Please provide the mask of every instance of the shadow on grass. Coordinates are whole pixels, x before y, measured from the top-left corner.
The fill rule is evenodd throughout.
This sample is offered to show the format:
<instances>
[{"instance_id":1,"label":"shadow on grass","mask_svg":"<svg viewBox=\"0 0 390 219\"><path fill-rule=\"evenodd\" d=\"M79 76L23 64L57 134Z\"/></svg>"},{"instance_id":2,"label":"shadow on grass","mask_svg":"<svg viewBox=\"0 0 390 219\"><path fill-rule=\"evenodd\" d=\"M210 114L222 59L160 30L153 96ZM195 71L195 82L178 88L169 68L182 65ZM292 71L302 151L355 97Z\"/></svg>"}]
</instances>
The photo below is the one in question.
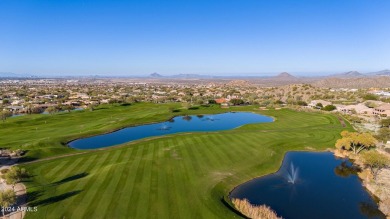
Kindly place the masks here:
<instances>
[{"instance_id":1,"label":"shadow on grass","mask_svg":"<svg viewBox=\"0 0 390 219\"><path fill-rule=\"evenodd\" d=\"M61 201L65 200L66 199L76 195L83 191L82 190L78 190L76 191L68 192L60 195L54 196L41 200L35 201L28 204L31 206L43 206L55 203Z\"/></svg>"},{"instance_id":2,"label":"shadow on grass","mask_svg":"<svg viewBox=\"0 0 390 219\"><path fill-rule=\"evenodd\" d=\"M222 196L221 201L224 205L226 207L236 214L240 216L241 217L246 218L244 219L249 219L249 218L236 209L228 203L225 199L225 197L224 199Z\"/></svg>"},{"instance_id":3,"label":"shadow on grass","mask_svg":"<svg viewBox=\"0 0 390 219\"><path fill-rule=\"evenodd\" d=\"M18 163L22 163L31 162L36 160L39 158L28 156L24 156L18 159Z\"/></svg>"},{"instance_id":4,"label":"shadow on grass","mask_svg":"<svg viewBox=\"0 0 390 219\"><path fill-rule=\"evenodd\" d=\"M30 202L32 202L36 200L41 196L42 196L43 192L44 191L31 191L33 192L28 192L27 195L27 200L28 204Z\"/></svg>"},{"instance_id":5,"label":"shadow on grass","mask_svg":"<svg viewBox=\"0 0 390 219\"><path fill-rule=\"evenodd\" d=\"M69 177L67 177L59 181L55 182L54 181L51 185L55 186L75 180L83 178L87 176L89 174L86 172L82 172L84 173L80 173Z\"/></svg>"}]
</instances>

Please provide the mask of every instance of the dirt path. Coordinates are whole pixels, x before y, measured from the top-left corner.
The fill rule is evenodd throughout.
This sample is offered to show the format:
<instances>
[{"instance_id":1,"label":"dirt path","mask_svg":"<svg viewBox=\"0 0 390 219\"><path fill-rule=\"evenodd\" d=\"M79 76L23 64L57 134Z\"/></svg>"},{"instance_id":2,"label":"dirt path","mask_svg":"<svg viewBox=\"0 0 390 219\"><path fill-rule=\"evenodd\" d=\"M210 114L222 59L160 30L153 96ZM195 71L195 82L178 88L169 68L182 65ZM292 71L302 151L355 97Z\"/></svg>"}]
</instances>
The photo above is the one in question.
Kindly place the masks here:
<instances>
[{"instance_id":1,"label":"dirt path","mask_svg":"<svg viewBox=\"0 0 390 219\"><path fill-rule=\"evenodd\" d=\"M15 186L14 190L17 196L16 203L13 207L18 208L27 206L27 191L25 185L22 183L17 183ZM0 159L0 169L8 169L15 165L16 165L18 159L14 159L10 160L6 158L4 159ZM15 219L22 219L25 215L26 211L17 210L15 211L10 213L0 218ZM2 190L13 189L11 185L7 185L4 181L5 180L1 180L0 183L0 190Z\"/></svg>"},{"instance_id":2,"label":"dirt path","mask_svg":"<svg viewBox=\"0 0 390 219\"><path fill-rule=\"evenodd\" d=\"M339 122L341 123L342 127L346 127L345 121L340 117L338 117Z\"/></svg>"}]
</instances>

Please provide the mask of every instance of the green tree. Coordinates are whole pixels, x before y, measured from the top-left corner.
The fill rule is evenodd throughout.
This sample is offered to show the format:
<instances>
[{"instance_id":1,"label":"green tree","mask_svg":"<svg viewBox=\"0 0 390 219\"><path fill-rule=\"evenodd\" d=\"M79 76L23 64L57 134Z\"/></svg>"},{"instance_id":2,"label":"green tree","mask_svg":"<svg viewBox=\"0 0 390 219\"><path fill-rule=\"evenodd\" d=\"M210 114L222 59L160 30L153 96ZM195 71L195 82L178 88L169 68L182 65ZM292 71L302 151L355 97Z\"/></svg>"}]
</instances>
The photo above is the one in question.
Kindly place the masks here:
<instances>
[{"instance_id":1,"label":"green tree","mask_svg":"<svg viewBox=\"0 0 390 219\"><path fill-rule=\"evenodd\" d=\"M244 104L244 101L241 99L231 99L230 102L234 105L239 105Z\"/></svg>"},{"instance_id":2,"label":"green tree","mask_svg":"<svg viewBox=\"0 0 390 219\"><path fill-rule=\"evenodd\" d=\"M47 108L46 111L50 114L52 115L53 114L57 112L58 112L57 108L53 106L51 106Z\"/></svg>"},{"instance_id":3,"label":"green tree","mask_svg":"<svg viewBox=\"0 0 390 219\"><path fill-rule=\"evenodd\" d=\"M384 155L376 151L372 150L373 151L368 151L362 154L362 159L365 166L368 167L373 175L374 179L375 180L380 170L382 169L390 166L390 162L388 158Z\"/></svg>"},{"instance_id":4,"label":"green tree","mask_svg":"<svg viewBox=\"0 0 390 219\"><path fill-rule=\"evenodd\" d=\"M9 102L9 99L3 99L2 102L2 104L6 105L4 104L9 104L10 100Z\"/></svg>"},{"instance_id":5,"label":"green tree","mask_svg":"<svg viewBox=\"0 0 390 219\"><path fill-rule=\"evenodd\" d=\"M5 121L7 118L12 116L12 113L10 111L6 110L2 110L1 112L0 110L0 117L3 122L5 122Z\"/></svg>"},{"instance_id":6,"label":"green tree","mask_svg":"<svg viewBox=\"0 0 390 219\"><path fill-rule=\"evenodd\" d=\"M14 166L10 168L10 169L7 173L3 175L5 180L7 184L12 185L13 189L16 184L24 179L26 179L30 177L29 173L27 172L25 168L20 168L16 166Z\"/></svg>"},{"instance_id":7,"label":"green tree","mask_svg":"<svg viewBox=\"0 0 390 219\"><path fill-rule=\"evenodd\" d=\"M373 94L367 94L363 96L363 99L366 100L378 100L378 96L377 96Z\"/></svg>"},{"instance_id":8,"label":"green tree","mask_svg":"<svg viewBox=\"0 0 390 219\"><path fill-rule=\"evenodd\" d=\"M94 103L90 103L87 108L88 108L91 112L95 110L96 105Z\"/></svg>"},{"instance_id":9,"label":"green tree","mask_svg":"<svg viewBox=\"0 0 390 219\"><path fill-rule=\"evenodd\" d=\"M342 131L341 134L342 138L337 140L335 146L336 148L340 149L349 150L353 151L354 154L357 154L363 150L375 146L377 141L376 140L371 134L367 133L361 133L345 131Z\"/></svg>"},{"instance_id":10,"label":"green tree","mask_svg":"<svg viewBox=\"0 0 390 219\"><path fill-rule=\"evenodd\" d=\"M390 118L386 119L382 119L380 122L381 127L390 127Z\"/></svg>"},{"instance_id":11,"label":"green tree","mask_svg":"<svg viewBox=\"0 0 390 219\"><path fill-rule=\"evenodd\" d=\"M13 190L9 189L10 190L1 191L0 194L0 203L1 207L5 207L6 208L11 206L16 203L16 194ZM3 218L5 212L3 211L2 210Z\"/></svg>"},{"instance_id":12,"label":"green tree","mask_svg":"<svg viewBox=\"0 0 390 219\"><path fill-rule=\"evenodd\" d=\"M216 104L216 101L212 99L211 99L207 101L209 102L207 103L212 104Z\"/></svg>"},{"instance_id":13,"label":"green tree","mask_svg":"<svg viewBox=\"0 0 390 219\"><path fill-rule=\"evenodd\" d=\"M326 105L326 106L322 108L322 110L327 111L332 111L336 109L336 106L332 105Z\"/></svg>"},{"instance_id":14,"label":"green tree","mask_svg":"<svg viewBox=\"0 0 390 219\"><path fill-rule=\"evenodd\" d=\"M63 110L65 110L69 112L74 109L74 106L69 104L70 105L67 105L63 106Z\"/></svg>"},{"instance_id":15,"label":"green tree","mask_svg":"<svg viewBox=\"0 0 390 219\"><path fill-rule=\"evenodd\" d=\"M187 102L184 102L181 104L184 109L189 109L191 106L191 104Z\"/></svg>"},{"instance_id":16,"label":"green tree","mask_svg":"<svg viewBox=\"0 0 390 219\"><path fill-rule=\"evenodd\" d=\"M385 143L386 142L390 140L390 129L385 127L386 128L380 128L377 135L375 135L375 138L380 141Z\"/></svg>"},{"instance_id":17,"label":"green tree","mask_svg":"<svg viewBox=\"0 0 390 219\"><path fill-rule=\"evenodd\" d=\"M281 105L282 104L284 104L284 102L280 100L277 100L273 103ZM307 107L307 104L306 105Z\"/></svg>"},{"instance_id":18,"label":"green tree","mask_svg":"<svg viewBox=\"0 0 390 219\"><path fill-rule=\"evenodd\" d=\"M364 105L368 107L369 108L373 108L377 106L374 102L367 101Z\"/></svg>"},{"instance_id":19,"label":"green tree","mask_svg":"<svg viewBox=\"0 0 390 219\"><path fill-rule=\"evenodd\" d=\"M26 105L25 106L25 110L27 114L32 114L33 107L32 104L28 104Z\"/></svg>"},{"instance_id":20,"label":"green tree","mask_svg":"<svg viewBox=\"0 0 390 219\"><path fill-rule=\"evenodd\" d=\"M316 107L323 108L323 104L322 103L318 103L317 102Z\"/></svg>"}]
</instances>

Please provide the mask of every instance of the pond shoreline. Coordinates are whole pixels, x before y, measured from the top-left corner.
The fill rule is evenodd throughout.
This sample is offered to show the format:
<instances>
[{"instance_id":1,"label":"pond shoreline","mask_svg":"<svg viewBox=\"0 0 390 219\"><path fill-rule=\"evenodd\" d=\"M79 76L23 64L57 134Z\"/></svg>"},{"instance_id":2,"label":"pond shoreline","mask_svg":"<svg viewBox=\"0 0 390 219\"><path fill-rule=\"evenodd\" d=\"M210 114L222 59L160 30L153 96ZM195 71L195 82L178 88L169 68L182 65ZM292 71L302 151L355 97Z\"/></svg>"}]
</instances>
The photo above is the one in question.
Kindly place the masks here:
<instances>
[{"instance_id":1,"label":"pond shoreline","mask_svg":"<svg viewBox=\"0 0 390 219\"><path fill-rule=\"evenodd\" d=\"M162 137L167 135L188 133L209 132L214 132L230 130L236 129L249 124L263 123L274 122L275 118L264 115L256 112L246 111L228 111L224 112L201 114L196 114L190 115L186 114L182 115L176 115L172 116L165 120L150 122L139 124L133 124L124 126L120 128L108 131L101 133L84 136L79 138L73 139L62 144L70 148L78 150L87 150L98 149L107 147L111 147L120 145L125 144L144 139L152 139L158 137ZM253 120L256 122L245 122L245 120L237 120L240 121L237 125L226 129L218 127L222 124L218 121L217 126L213 125L208 129L203 130L203 127L200 131L197 125L197 120L194 121L195 123L194 129L188 130L188 126L189 127L192 127L187 125L182 127L187 127L181 130L180 123L173 123L172 127L176 130L172 132L169 127L166 134L154 133L156 129L143 130L142 134L143 133L149 133L148 135L140 134L142 135L128 133L132 130L125 130L135 128L135 133L141 133L137 130L148 128L144 126L156 125L166 123L176 118L176 120L183 117L187 116L191 117L208 116L225 116L229 114L233 114L235 113L246 113L256 115L261 117L256 119L260 121ZM84 145L91 141L91 138L99 137L106 138L102 140L104 141L110 138L115 139L122 139L124 140L113 141L95 145L95 147L85 147ZM134 137L123 137L125 133L125 135L131 134ZM77 141L82 141L77 143L76 142L76 146L71 144ZM271 121L261 121L265 118ZM112 134L114 136L104 136ZM237 121L231 124L234 125ZM215 120L220 120L218 118ZM125 132L118 133L122 131ZM88 143L91 145L91 142ZM100 138L101 142L102 138Z\"/></svg>"},{"instance_id":2,"label":"pond shoreline","mask_svg":"<svg viewBox=\"0 0 390 219\"><path fill-rule=\"evenodd\" d=\"M357 159L353 160L354 165L357 165L362 170L362 174L358 174L359 179L362 181L362 184L366 190L370 192L378 201L379 209L385 214L387 218L390 218L390 168L385 168L381 170L375 179L373 179L371 174L361 161ZM352 152L346 152L335 150L334 151L335 156L342 158L350 158ZM387 153L386 156L390 157ZM386 153L385 151L380 153Z\"/></svg>"}]
</instances>

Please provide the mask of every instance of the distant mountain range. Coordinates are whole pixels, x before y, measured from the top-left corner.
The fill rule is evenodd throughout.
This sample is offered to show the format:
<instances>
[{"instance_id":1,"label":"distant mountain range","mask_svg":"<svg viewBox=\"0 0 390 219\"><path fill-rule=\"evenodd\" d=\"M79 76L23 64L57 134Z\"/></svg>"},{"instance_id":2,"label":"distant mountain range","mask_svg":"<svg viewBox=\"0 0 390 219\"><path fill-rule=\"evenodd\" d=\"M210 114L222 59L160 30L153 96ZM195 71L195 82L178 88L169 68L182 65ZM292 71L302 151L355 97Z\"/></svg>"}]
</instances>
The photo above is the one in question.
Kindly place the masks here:
<instances>
[{"instance_id":1,"label":"distant mountain range","mask_svg":"<svg viewBox=\"0 0 390 219\"><path fill-rule=\"evenodd\" d=\"M149 77L154 78L168 78L185 79L201 79L214 78L218 78L218 76L205 75L193 74L180 74L165 76L162 75L157 73L153 73L149 75Z\"/></svg>"},{"instance_id":2,"label":"distant mountain range","mask_svg":"<svg viewBox=\"0 0 390 219\"><path fill-rule=\"evenodd\" d=\"M365 75L357 71L351 71L347 72L338 74L335 74L327 76L328 77L344 78L351 78L360 77L364 77Z\"/></svg>"},{"instance_id":3,"label":"distant mountain range","mask_svg":"<svg viewBox=\"0 0 390 219\"><path fill-rule=\"evenodd\" d=\"M303 77L295 76L289 73L285 72L279 73L278 75L274 76L248 75L217 76L210 75L192 74L185 74L167 75L167 76L157 73L153 73L146 77L149 78L162 79L166 78L167 79L247 79L252 78L257 79L272 80L293 81L300 80L306 78L318 79L323 78L340 78L344 79L353 78L362 78L382 76L390 76L390 70L386 69L381 71L366 73L361 73L357 71L351 71L342 73L323 76L309 76ZM9 72L0 72L0 78L37 78L42 76L37 76L30 74L21 74ZM109 78L114 76L100 76L94 75L96 76L54 76L54 78L88 78L92 77L97 78ZM123 76L129 78L143 78L146 76ZM44 76L45 78L49 78L48 76ZM120 77L119 75L115 77Z\"/></svg>"},{"instance_id":4,"label":"distant mountain range","mask_svg":"<svg viewBox=\"0 0 390 219\"><path fill-rule=\"evenodd\" d=\"M30 78L37 77L29 74L18 74L10 72L0 72L0 78Z\"/></svg>"},{"instance_id":5,"label":"distant mountain range","mask_svg":"<svg viewBox=\"0 0 390 219\"><path fill-rule=\"evenodd\" d=\"M386 70L388 69L376 72L364 73L366 74L364 74L357 71L351 71L343 73L330 75L325 77L342 78L357 78L362 77L379 76L390 76L390 70Z\"/></svg>"},{"instance_id":6,"label":"distant mountain range","mask_svg":"<svg viewBox=\"0 0 390 219\"><path fill-rule=\"evenodd\" d=\"M149 78L162 78L189 79L208 79L213 78L217 79L224 78L230 79L228 78L261 78L268 79L291 80L297 80L303 77L298 77L292 75L292 74L285 72L283 72L275 76L248 76L244 75L240 76L241 75L235 76L213 76L209 75L189 74L181 74L165 76L157 73L153 73L149 75ZM324 76L308 76L304 78L356 78L376 76L390 76L390 70L385 70L376 72L364 73L364 74L357 71L351 71L343 73L335 74Z\"/></svg>"},{"instance_id":7,"label":"distant mountain range","mask_svg":"<svg viewBox=\"0 0 390 219\"><path fill-rule=\"evenodd\" d=\"M288 80L297 80L298 78L286 72L283 72L274 77L269 77L273 79Z\"/></svg>"},{"instance_id":8,"label":"distant mountain range","mask_svg":"<svg viewBox=\"0 0 390 219\"><path fill-rule=\"evenodd\" d=\"M390 76L390 70L386 69L381 71L369 73L366 74L368 75L373 76L371 75L380 76Z\"/></svg>"}]
</instances>

